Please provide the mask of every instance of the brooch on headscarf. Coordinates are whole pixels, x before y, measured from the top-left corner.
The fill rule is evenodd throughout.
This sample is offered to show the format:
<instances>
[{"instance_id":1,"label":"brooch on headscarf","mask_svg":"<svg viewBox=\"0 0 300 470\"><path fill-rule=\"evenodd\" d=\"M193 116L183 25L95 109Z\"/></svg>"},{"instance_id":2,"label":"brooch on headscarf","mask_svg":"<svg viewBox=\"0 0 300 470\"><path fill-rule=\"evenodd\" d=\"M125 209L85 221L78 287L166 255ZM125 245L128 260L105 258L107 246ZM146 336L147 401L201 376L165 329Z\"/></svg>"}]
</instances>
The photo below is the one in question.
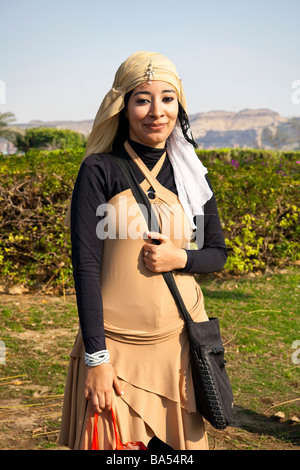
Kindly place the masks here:
<instances>
[{"instance_id":1,"label":"brooch on headscarf","mask_svg":"<svg viewBox=\"0 0 300 470\"><path fill-rule=\"evenodd\" d=\"M155 75L154 70L152 64L152 62L150 62L146 69L145 73L146 79L146 80L150 85L152 82L152 80L155 80Z\"/></svg>"}]
</instances>

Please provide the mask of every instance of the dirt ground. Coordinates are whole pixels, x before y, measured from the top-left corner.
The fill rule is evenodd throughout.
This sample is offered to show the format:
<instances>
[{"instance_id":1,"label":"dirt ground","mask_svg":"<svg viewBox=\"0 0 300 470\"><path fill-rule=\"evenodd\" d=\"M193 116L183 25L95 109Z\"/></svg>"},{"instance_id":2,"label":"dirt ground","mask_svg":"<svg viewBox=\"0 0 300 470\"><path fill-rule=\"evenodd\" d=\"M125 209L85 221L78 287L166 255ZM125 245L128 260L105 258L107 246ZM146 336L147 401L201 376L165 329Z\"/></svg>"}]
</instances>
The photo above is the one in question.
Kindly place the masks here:
<instances>
[{"instance_id":1,"label":"dirt ground","mask_svg":"<svg viewBox=\"0 0 300 470\"><path fill-rule=\"evenodd\" d=\"M58 434L57 425L60 421L62 398L46 398L34 407L23 408L21 399L16 399L1 401L1 406L9 407L6 412L2 407L0 418L1 431L0 436L0 450L41 450L45 449L58 450L69 450L57 444ZM300 450L300 446L295 443L278 439L278 428L282 429L282 433L289 432L289 437L292 442L293 424L284 424L274 419L261 418L248 416L240 409L236 407L233 425L224 430L219 432L208 425L207 428L210 450ZM54 431L52 430L49 421L56 423ZM259 422L261 422L261 427L264 431L259 431ZM247 430L250 426L254 431ZM2 428L5 420L5 429Z\"/></svg>"},{"instance_id":2,"label":"dirt ground","mask_svg":"<svg viewBox=\"0 0 300 470\"><path fill-rule=\"evenodd\" d=\"M54 395L48 386L37 386L24 375L0 379L0 450L68 450L58 445L58 438L63 399L63 395ZM211 450L300 450L299 431L299 423L285 420L275 416L255 414L236 405L234 411L234 418L231 426L222 431L218 431L207 425L209 444ZM53 336L62 338L69 331L62 328L50 329L45 333L36 334L28 330L21 332L10 332L10 334L24 341L42 343L44 348L53 343ZM26 389L35 390L30 398L26 393ZM1 388L5 385L6 391L5 396L1 392ZM13 297L8 295L7 300L11 302ZM16 301L20 301L20 297L16 295ZM11 391L11 397L7 391Z\"/></svg>"}]
</instances>

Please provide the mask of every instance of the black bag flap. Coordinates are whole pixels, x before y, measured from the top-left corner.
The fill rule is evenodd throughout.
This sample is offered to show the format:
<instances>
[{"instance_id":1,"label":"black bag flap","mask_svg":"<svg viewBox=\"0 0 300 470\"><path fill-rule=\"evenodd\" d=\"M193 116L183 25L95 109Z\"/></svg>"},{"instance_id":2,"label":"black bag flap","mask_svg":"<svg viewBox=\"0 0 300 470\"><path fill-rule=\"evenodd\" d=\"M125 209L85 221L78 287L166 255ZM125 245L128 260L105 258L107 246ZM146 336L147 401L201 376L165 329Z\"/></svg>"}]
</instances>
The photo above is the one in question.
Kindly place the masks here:
<instances>
[{"instance_id":1,"label":"black bag flap","mask_svg":"<svg viewBox=\"0 0 300 470\"><path fill-rule=\"evenodd\" d=\"M219 322L217 318L209 318L209 320L202 322L194 322L192 321L186 322L187 330L190 342L192 348L197 348L205 346L209 350L216 348L221 348L223 345L220 333Z\"/></svg>"}]
</instances>

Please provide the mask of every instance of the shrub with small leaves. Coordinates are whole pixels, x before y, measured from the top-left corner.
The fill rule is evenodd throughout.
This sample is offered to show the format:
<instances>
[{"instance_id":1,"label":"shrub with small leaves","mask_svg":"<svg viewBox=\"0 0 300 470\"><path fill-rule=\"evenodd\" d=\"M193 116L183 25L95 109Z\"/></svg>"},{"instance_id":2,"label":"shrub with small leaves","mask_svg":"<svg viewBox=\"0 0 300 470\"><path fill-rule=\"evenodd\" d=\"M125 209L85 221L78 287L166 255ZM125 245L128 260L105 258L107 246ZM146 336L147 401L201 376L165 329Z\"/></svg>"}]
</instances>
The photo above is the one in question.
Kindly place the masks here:
<instances>
[{"instance_id":1,"label":"shrub with small leaves","mask_svg":"<svg viewBox=\"0 0 300 470\"><path fill-rule=\"evenodd\" d=\"M299 182L300 152L277 152L243 149L223 149L225 150L197 151L199 157L206 167L215 192L229 255L224 271L239 274L257 270L264 270L268 267L282 266L299 260L300 234ZM81 147L66 150L44 151L31 150L24 155L0 156L0 275L2 283L13 284L21 283L30 288L44 286L73 287L70 235L68 229L64 225L64 220L74 184L85 149Z\"/></svg>"},{"instance_id":2,"label":"shrub with small leaves","mask_svg":"<svg viewBox=\"0 0 300 470\"><path fill-rule=\"evenodd\" d=\"M230 272L243 273L259 269L264 271L267 267L282 266L300 259L300 255L300 212L299 201L300 169L299 160L300 152L275 152L262 150L240 149L225 149L212 151L197 151L199 157L207 168L216 196L229 254L225 269Z\"/></svg>"}]
</instances>

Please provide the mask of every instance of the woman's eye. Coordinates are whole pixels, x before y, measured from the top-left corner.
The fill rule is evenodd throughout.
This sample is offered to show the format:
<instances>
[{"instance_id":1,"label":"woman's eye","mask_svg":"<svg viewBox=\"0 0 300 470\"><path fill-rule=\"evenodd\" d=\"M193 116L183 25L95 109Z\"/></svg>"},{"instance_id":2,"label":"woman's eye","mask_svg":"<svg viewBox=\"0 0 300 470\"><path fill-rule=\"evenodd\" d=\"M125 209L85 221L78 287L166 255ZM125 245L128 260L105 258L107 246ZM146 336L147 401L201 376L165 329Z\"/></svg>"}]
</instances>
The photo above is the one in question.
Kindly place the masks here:
<instances>
[{"instance_id":1,"label":"woman's eye","mask_svg":"<svg viewBox=\"0 0 300 470\"><path fill-rule=\"evenodd\" d=\"M151 103L151 99L145 98L138 98L136 102L138 104L142 104L140 105L147 104ZM174 97L172 96L168 97L168 96L162 98L162 102L168 103L174 101Z\"/></svg>"}]
</instances>

